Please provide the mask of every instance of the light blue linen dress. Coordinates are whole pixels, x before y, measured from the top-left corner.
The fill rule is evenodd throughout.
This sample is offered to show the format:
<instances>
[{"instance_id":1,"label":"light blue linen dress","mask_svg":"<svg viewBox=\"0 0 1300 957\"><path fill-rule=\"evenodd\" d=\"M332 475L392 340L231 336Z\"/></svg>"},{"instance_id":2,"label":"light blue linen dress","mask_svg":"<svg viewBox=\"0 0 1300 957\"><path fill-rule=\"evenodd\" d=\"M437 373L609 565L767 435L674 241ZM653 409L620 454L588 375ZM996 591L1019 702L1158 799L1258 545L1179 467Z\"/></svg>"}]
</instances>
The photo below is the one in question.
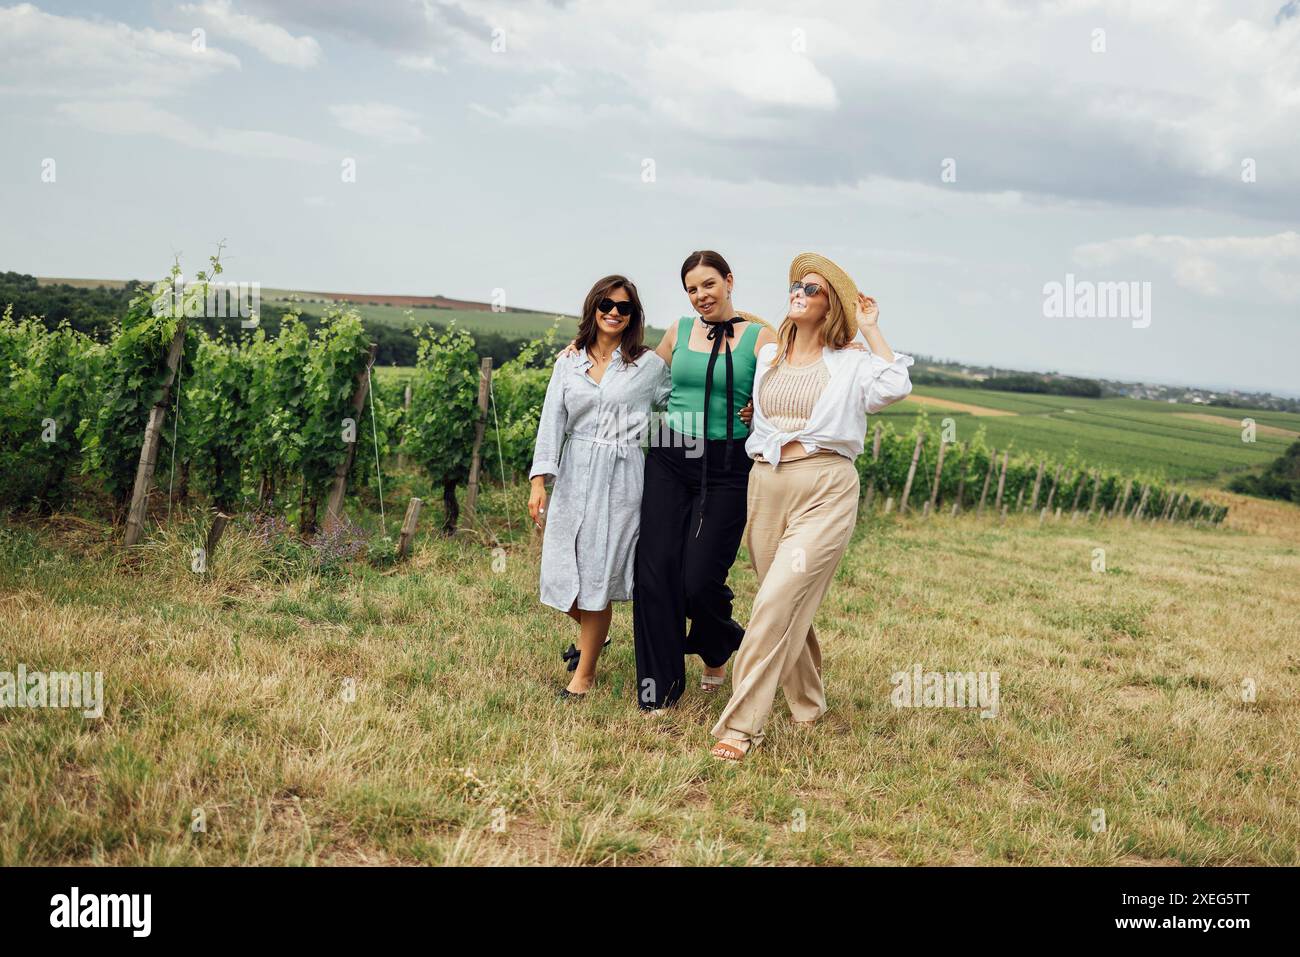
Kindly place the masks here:
<instances>
[{"instance_id":1,"label":"light blue linen dress","mask_svg":"<svg viewBox=\"0 0 1300 957\"><path fill-rule=\"evenodd\" d=\"M643 482L644 456L642 444L648 431L652 409L665 407L671 390L671 375L667 364L648 348L633 364L623 362L621 347L616 348L599 384L587 374L593 363L587 352L557 357L541 413L530 476L554 476L554 485L545 512L540 578L540 601L565 613L576 603L579 610L602 610L612 601L631 601Z\"/></svg>"}]
</instances>

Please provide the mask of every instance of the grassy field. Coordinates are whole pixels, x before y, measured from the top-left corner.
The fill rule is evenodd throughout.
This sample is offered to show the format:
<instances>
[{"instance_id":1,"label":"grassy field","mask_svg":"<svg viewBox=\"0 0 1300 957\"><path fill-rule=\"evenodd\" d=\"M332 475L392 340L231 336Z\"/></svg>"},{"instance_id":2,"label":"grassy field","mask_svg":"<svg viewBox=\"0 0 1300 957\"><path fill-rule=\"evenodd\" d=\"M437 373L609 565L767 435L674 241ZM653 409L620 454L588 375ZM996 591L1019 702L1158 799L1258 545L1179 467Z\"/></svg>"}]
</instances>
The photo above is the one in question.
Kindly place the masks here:
<instances>
[{"instance_id":1,"label":"grassy field","mask_svg":"<svg viewBox=\"0 0 1300 957\"><path fill-rule=\"evenodd\" d=\"M100 722L67 711L0 709L0 864L653 863L684 864L1295 864L1300 843L1300 667L1295 596L1300 593L1300 509L1216 493L1234 505L1224 529L1144 524L864 517L820 617L830 710L816 728L796 732L780 702L766 743L739 767L709 760L707 731L724 701L688 691L676 715L653 725L636 715L629 606L619 606L595 692L576 707L554 700L572 623L536 602L538 543L523 532L524 489L487 491L487 521L506 543L495 555L483 537L421 538L412 562L386 571L355 562L332 574L301 571L288 552L231 529L204 579L190 573L189 552L201 529L187 520L162 529L130 557L112 545L112 529L72 515L0 525L0 614L4 614L4 668L102 670L107 708ZM918 663L927 670L998 671L1000 713L891 707L889 675ZM739 619L746 619L756 584L743 552L733 573ZM428 490L394 476L389 504ZM195 809L202 809L207 832L191 830ZM1257 685L1256 701L1242 700L1246 678ZM1097 548L1105 549L1105 572L1093 571Z\"/></svg>"}]
</instances>

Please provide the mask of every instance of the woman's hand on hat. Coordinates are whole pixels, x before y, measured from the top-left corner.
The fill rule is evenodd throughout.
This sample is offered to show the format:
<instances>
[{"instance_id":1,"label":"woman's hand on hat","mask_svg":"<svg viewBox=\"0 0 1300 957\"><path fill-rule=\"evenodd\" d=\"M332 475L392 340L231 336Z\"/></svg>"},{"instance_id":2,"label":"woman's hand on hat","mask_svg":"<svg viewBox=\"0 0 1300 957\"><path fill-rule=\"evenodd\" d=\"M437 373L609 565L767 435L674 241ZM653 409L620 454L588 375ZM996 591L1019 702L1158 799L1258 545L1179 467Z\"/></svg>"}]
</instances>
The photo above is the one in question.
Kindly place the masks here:
<instances>
[{"instance_id":1,"label":"woman's hand on hat","mask_svg":"<svg viewBox=\"0 0 1300 957\"><path fill-rule=\"evenodd\" d=\"M879 317L879 309L875 299L859 292L857 301L856 316L859 327L865 329L876 327Z\"/></svg>"}]
</instances>

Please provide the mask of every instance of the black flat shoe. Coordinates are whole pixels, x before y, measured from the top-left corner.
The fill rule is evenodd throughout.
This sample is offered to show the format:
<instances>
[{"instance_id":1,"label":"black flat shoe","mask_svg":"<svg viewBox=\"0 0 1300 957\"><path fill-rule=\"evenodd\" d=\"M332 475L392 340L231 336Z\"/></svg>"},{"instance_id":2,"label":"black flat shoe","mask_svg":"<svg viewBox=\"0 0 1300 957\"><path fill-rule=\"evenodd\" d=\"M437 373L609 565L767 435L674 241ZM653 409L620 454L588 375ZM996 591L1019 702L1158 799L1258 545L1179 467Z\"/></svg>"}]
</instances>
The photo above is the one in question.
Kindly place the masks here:
<instances>
[{"instance_id":1,"label":"black flat shoe","mask_svg":"<svg viewBox=\"0 0 1300 957\"><path fill-rule=\"evenodd\" d=\"M559 691L557 696L560 700L571 699L581 699L585 697L587 693L575 693L568 690L567 687L562 687Z\"/></svg>"}]
</instances>

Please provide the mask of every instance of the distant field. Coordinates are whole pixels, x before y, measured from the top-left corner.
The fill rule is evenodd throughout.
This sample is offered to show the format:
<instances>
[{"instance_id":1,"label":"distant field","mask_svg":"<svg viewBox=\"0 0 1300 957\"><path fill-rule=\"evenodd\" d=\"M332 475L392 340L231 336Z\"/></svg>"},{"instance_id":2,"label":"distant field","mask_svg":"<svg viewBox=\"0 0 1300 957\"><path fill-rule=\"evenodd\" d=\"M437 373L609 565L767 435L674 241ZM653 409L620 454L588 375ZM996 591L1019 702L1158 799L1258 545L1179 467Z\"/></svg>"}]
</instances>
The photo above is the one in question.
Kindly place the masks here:
<instances>
[{"instance_id":1,"label":"distant field","mask_svg":"<svg viewBox=\"0 0 1300 957\"><path fill-rule=\"evenodd\" d=\"M431 323L446 325L454 319L458 325L471 331L493 332L509 337L532 338L542 335L558 322L558 340L565 343L577 333L577 318L546 313L516 312L493 313L489 311L430 308L409 309L395 306L351 304L363 319L400 328ZM656 346L664 333L664 329L646 328L645 343ZM318 311L323 307L318 303L302 303L304 311Z\"/></svg>"},{"instance_id":2,"label":"distant field","mask_svg":"<svg viewBox=\"0 0 1300 957\"><path fill-rule=\"evenodd\" d=\"M43 286L54 285L65 285L77 288L95 289L100 287L114 289L120 289L126 286L127 281L118 279L95 279L48 277L36 277L38 284Z\"/></svg>"},{"instance_id":3,"label":"distant field","mask_svg":"<svg viewBox=\"0 0 1300 957\"><path fill-rule=\"evenodd\" d=\"M918 386L913 389L920 402L910 398L880 414L903 430L924 407L931 419L954 418L959 441L970 437L981 426L995 447L1065 456L1074 448L1083 461L1130 470L1156 470L1175 480L1212 480L1226 472L1240 471L1264 465L1281 454L1300 430L1300 414L1241 410L1123 398L1096 399L1001 392L978 389ZM1241 418L1252 417L1258 426L1255 443L1242 442ZM971 411L935 407L923 402L928 399L961 404ZM1207 415L1223 421L1205 421Z\"/></svg>"}]
</instances>

